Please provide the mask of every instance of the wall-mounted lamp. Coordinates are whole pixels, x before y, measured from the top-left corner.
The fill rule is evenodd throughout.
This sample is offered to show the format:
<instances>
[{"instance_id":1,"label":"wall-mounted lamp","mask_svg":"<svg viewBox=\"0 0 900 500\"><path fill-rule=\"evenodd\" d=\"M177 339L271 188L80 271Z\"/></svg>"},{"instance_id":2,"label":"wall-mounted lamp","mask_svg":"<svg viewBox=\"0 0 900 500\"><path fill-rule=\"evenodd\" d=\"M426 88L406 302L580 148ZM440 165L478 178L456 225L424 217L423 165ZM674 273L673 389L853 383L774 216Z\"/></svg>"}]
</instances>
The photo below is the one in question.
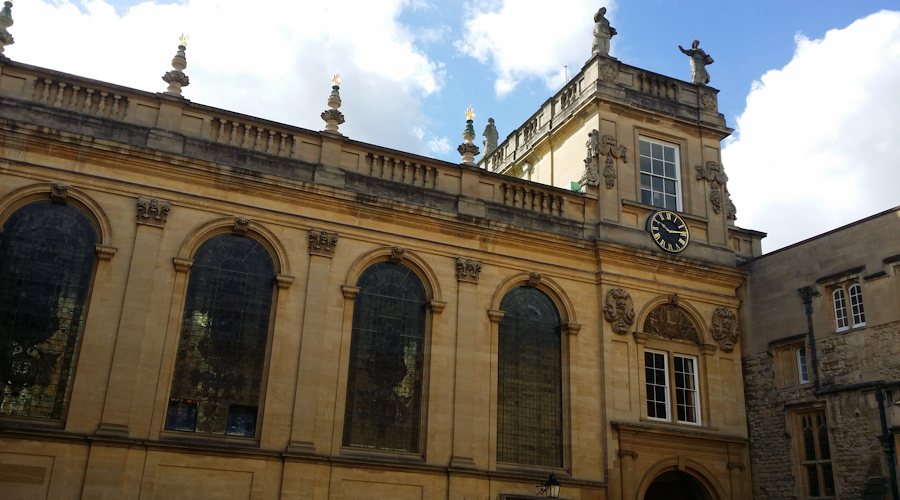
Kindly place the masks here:
<instances>
[{"instance_id":1,"label":"wall-mounted lamp","mask_svg":"<svg viewBox=\"0 0 900 500\"><path fill-rule=\"evenodd\" d=\"M541 485L535 485L536 496L545 496L549 498L559 498L560 488L560 484L555 477L555 474L551 473L547 481Z\"/></svg>"}]
</instances>

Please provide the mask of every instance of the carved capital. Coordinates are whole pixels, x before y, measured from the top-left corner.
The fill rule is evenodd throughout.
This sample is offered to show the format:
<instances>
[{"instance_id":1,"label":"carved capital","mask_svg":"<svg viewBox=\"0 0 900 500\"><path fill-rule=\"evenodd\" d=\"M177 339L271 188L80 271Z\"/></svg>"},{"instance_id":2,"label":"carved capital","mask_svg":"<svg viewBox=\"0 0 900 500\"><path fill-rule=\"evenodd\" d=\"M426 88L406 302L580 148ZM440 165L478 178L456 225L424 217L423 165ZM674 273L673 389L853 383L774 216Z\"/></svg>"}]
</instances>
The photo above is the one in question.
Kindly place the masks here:
<instances>
[{"instance_id":1,"label":"carved capital","mask_svg":"<svg viewBox=\"0 0 900 500\"><path fill-rule=\"evenodd\" d=\"M246 233L249 229L250 223L250 219L242 216L237 216L239 217L235 217L234 230L242 233Z\"/></svg>"},{"instance_id":2,"label":"carved capital","mask_svg":"<svg viewBox=\"0 0 900 500\"><path fill-rule=\"evenodd\" d=\"M352 300L356 297L360 290L360 287L344 285L341 287L344 298L348 300Z\"/></svg>"},{"instance_id":3,"label":"carved capital","mask_svg":"<svg viewBox=\"0 0 900 500\"><path fill-rule=\"evenodd\" d=\"M732 462L728 462L727 464L727 468L730 472L730 470L738 469L742 472L746 471L745 470L745 467L743 463Z\"/></svg>"},{"instance_id":4,"label":"carved capital","mask_svg":"<svg viewBox=\"0 0 900 500\"><path fill-rule=\"evenodd\" d=\"M699 350L702 355L711 355L715 353L718 348L717 344L699 344L698 346Z\"/></svg>"},{"instance_id":5,"label":"carved capital","mask_svg":"<svg viewBox=\"0 0 900 500\"><path fill-rule=\"evenodd\" d=\"M619 334L627 334L629 328L633 323L635 318L634 303L627 291L619 288L616 288L609 291L606 295L604 310L604 316L606 320L612 324L613 331Z\"/></svg>"},{"instance_id":6,"label":"carved capital","mask_svg":"<svg viewBox=\"0 0 900 500\"><path fill-rule=\"evenodd\" d=\"M318 255L328 257L333 257L335 248L338 242L338 234L336 233L311 229L309 232L309 243L308 250L311 255Z\"/></svg>"},{"instance_id":7,"label":"carved capital","mask_svg":"<svg viewBox=\"0 0 900 500\"><path fill-rule=\"evenodd\" d=\"M625 450L621 449L618 451L618 455L620 458L624 458L629 457L635 460L638 459L638 454L636 451L630 450Z\"/></svg>"},{"instance_id":8,"label":"carved capital","mask_svg":"<svg viewBox=\"0 0 900 500\"><path fill-rule=\"evenodd\" d=\"M405 249L399 246L393 246L391 249L391 254L388 259L394 262L399 262L403 260L405 252Z\"/></svg>"},{"instance_id":9,"label":"carved capital","mask_svg":"<svg viewBox=\"0 0 900 500\"><path fill-rule=\"evenodd\" d=\"M528 285L533 286L537 286L541 283L542 276L540 273L534 272L530 272L529 274Z\"/></svg>"},{"instance_id":10,"label":"carved capital","mask_svg":"<svg viewBox=\"0 0 900 500\"><path fill-rule=\"evenodd\" d=\"M112 259L117 252L117 248L113 247L96 244L95 249L96 254L99 260L108 261Z\"/></svg>"},{"instance_id":11,"label":"carved capital","mask_svg":"<svg viewBox=\"0 0 900 500\"><path fill-rule=\"evenodd\" d=\"M725 308L717 308L714 312L712 318L712 327L711 331L713 339L719 342L719 347L726 352L732 352L740 336L739 327L736 315L733 311Z\"/></svg>"},{"instance_id":12,"label":"carved capital","mask_svg":"<svg viewBox=\"0 0 900 500\"><path fill-rule=\"evenodd\" d=\"M428 304L433 314L441 314L448 302L433 300L429 300Z\"/></svg>"},{"instance_id":13,"label":"carved capital","mask_svg":"<svg viewBox=\"0 0 900 500\"><path fill-rule=\"evenodd\" d=\"M561 329L564 334L571 336L576 336L580 330L583 325L575 323L570 323L563 324Z\"/></svg>"},{"instance_id":14,"label":"carved capital","mask_svg":"<svg viewBox=\"0 0 900 500\"><path fill-rule=\"evenodd\" d=\"M290 288L296 277L282 274L278 274L275 279L279 289L286 290Z\"/></svg>"},{"instance_id":15,"label":"carved capital","mask_svg":"<svg viewBox=\"0 0 900 500\"><path fill-rule=\"evenodd\" d=\"M50 194L51 200L58 202L64 202L67 197L69 186L63 183L52 183L50 190Z\"/></svg>"},{"instance_id":16,"label":"carved capital","mask_svg":"<svg viewBox=\"0 0 900 500\"><path fill-rule=\"evenodd\" d=\"M469 259L462 257L457 257L456 264L457 269L456 274L458 281L477 283L482 269L482 261L474 259Z\"/></svg>"},{"instance_id":17,"label":"carved capital","mask_svg":"<svg viewBox=\"0 0 900 500\"><path fill-rule=\"evenodd\" d=\"M499 323L505 315L505 312L500 310L487 310L491 323Z\"/></svg>"},{"instance_id":18,"label":"carved capital","mask_svg":"<svg viewBox=\"0 0 900 500\"><path fill-rule=\"evenodd\" d=\"M146 197L138 197L137 202L137 206L136 223L143 224L162 228L166 224L168 215L170 210L170 203L169 201Z\"/></svg>"},{"instance_id":19,"label":"carved capital","mask_svg":"<svg viewBox=\"0 0 900 500\"><path fill-rule=\"evenodd\" d=\"M176 272L185 273L189 271L193 263L193 259L186 259L175 257L173 261Z\"/></svg>"}]
</instances>

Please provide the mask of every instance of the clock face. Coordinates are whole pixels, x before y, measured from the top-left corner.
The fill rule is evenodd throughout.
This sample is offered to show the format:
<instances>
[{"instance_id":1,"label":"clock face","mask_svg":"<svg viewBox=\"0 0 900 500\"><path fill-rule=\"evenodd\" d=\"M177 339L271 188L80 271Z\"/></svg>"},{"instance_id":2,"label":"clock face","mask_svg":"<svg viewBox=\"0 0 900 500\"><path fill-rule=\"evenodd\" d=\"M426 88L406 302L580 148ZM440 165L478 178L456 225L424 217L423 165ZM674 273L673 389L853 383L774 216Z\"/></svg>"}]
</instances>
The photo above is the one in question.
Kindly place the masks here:
<instances>
[{"instance_id":1,"label":"clock face","mask_svg":"<svg viewBox=\"0 0 900 500\"><path fill-rule=\"evenodd\" d=\"M648 221L647 228L657 245L667 252L676 253L683 251L689 243L690 238L688 229L682 218L677 214L671 211L665 210L661 210L654 213Z\"/></svg>"}]
</instances>

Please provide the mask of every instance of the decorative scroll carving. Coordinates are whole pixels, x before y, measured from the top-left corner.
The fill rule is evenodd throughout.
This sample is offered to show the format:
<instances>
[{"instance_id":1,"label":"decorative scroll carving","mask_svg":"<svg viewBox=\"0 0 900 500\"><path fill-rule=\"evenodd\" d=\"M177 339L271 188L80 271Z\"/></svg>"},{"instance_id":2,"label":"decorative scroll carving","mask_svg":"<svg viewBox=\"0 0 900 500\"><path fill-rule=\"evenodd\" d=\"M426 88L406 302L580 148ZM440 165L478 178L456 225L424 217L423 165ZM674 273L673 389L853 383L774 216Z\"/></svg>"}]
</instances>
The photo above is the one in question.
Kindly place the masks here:
<instances>
[{"instance_id":1,"label":"decorative scroll carving","mask_svg":"<svg viewBox=\"0 0 900 500\"><path fill-rule=\"evenodd\" d=\"M604 308L604 316L607 321L611 323L613 327L613 331L619 334L628 334L628 329L633 323L635 318L634 303L627 291L619 288L616 288L609 291L606 296L606 300Z\"/></svg>"},{"instance_id":2,"label":"decorative scroll carving","mask_svg":"<svg viewBox=\"0 0 900 500\"><path fill-rule=\"evenodd\" d=\"M614 187L617 176L615 168L615 158L622 158L623 162L627 163L627 147L617 144L616 138L610 135L600 135L599 131L595 129L588 133L588 140L586 144L587 150L587 159L585 159L585 172L581 181L589 186L594 187L599 186L599 177L598 166L600 157L606 156L603 174L606 186L609 190ZM593 161L596 157L597 161Z\"/></svg>"},{"instance_id":3,"label":"decorative scroll carving","mask_svg":"<svg viewBox=\"0 0 900 500\"><path fill-rule=\"evenodd\" d=\"M399 246L395 246L391 248L391 254L389 258L391 261L398 262L404 259L405 249Z\"/></svg>"},{"instance_id":4,"label":"decorative scroll carving","mask_svg":"<svg viewBox=\"0 0 900 500\"><path fill-rule=\"evenodd\" d=\"M540 273L534 272L530 272L529 275L529 280L528 284L531 286L537 286L541 283L542 276Z\"/></svg>"},{"instance_id":5,"label":"decorative scroll carving","mask_svg":"<svg viewBox=\"0 0 900 500\"><path fill-rule=\"evenodd\" d=\"M714 213L720 214L724 206L726 213L726 217L730 220L736 220L736 208L730 198L730 194L727 188L727 184L728 178L724 171L724 167L720 164L714 161L709 161L704 165L699 165L695 167L697 171L697 180L706 180L710 182L710 189L709 200L713 207Z\"/></svg>"},{"instance_id":6,"label":"decorative scroll carving","mask_svg":"<svg viewBox=\"0 0 900 500\"><path fill-rule=\"evenodd\" d=\"M482 263L480 260L472 259L468 259L461 257L457 257L456 265L457 269L456 275L458 280L467 282L476 283L478 282L480 273L482 269Z\"/></svg>"},{"instance_id":7,"label":"decorative scroll carving","mask_svg":"<svg viewBox=\"0 0 900 500\"><path fill-rule=\"evenodd\" d=\"M677 304L678 300L677 295L672 295L668 303L662 304L653 309L647 317L645 321L643 331L649 334L658 336L673 340L686 340L698 344L700 343L698 330L694 324Z\"/></svg>"},{"instance_id":8,"label":"decorative scroll carving","mask_svg":"<svg viewBox=\"0 0 900 500\"><path fill-rule=\"evenodd\" d=\"M618 71L616 67L610 64L605 63L601 65L599 70L601 79L609 83L614 83L616 80Z\"/></svg>"},{"instance_id":9,"label":"decorative scroll carving","mask_svg":"<svg viewBox=\"0 0 900 500\"><path fill-rule=\"evenodd\" d=\"M52 200L57 201L64 202L68 194L68 185L61 183L55 183L51 185L50 194Z\"/></svg>"},{"instance_id":10,"label":"decorative scroll carving","mask_svg":"<svg viewBox=\"0 0 900 500\"><path fill-rule=\"evenodd\" d=\"M235 218L234 230L240 232L246 233L249 229L250 221L248 218L239 216Z\"/></svg>"},{"instance_id":11,"label":"decorative scroll carving","mask_svg":"<svg viewBox=\"0 0 900 500\"><path fill-rule=\"evenodd\" d=\"M600 179L598 168L595 166L591 157L587 157L584 161L585 165L585 170L583 175L579 182L582 185L594 187L599 186L599 177Z\"/></svg>"},{"instance_id":12,"label":"decorative scroll carving","mask_svg":"<svg viewBox=\"0 0 900 500\"><path fill-rule=\"evenodd\" d=\"M137 200L137 206L136 223L160 227L164 227L167 221L167 217L170 210L170 203L169 201L145 197L139 197Z\"/></svg>"},{"instance_id":13,"label":"decorative scroll carving","mask_svg":"<svg viewBox=\"0 0 900 500\"><path fill-rule=\"evenodd\" d=\"M719 348L726 352L732 352L740 336L738 321L734 312L725 308L719 308L714 311L712 318L712 338L719 342Z\"/></svg>"},{"instance_id":14,"label":"decorative scroll carving","mask_svg":"<svg viewBox=\"0 0 900 500\"><path fill-rule=\"evenodd\" d=\"M338 234L319 230L311 229L309 232L308 250L311 255L318 255L328 257L333 257L335 248L338 242Z\"/></svg>"},{"instance_id":15,"label":"decorative scroll carving","mask_svg":"<svg viewBox=\"0 0 900 500\"><path fill-rule=\"evenodd\" d=\"M605 184L608 189L614 188L617 175L614 166L615 165L614 161L611 156L607 156L605 161L604 174Z\"/></svg>"}]
</instances>

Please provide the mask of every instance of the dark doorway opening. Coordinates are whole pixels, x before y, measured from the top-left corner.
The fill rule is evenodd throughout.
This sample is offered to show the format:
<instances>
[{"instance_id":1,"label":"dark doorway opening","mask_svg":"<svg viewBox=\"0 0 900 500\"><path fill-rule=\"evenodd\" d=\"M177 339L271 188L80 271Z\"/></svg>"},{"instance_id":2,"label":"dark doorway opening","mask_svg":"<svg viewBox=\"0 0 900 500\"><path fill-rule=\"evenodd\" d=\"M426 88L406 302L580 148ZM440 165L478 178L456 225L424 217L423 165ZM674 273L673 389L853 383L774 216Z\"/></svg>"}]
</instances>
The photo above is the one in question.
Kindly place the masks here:
<instances>
[{"instance_id":1,"label":"dark doorway opening","mask_svg":"<svg viewBox=\"0 0 900 500\"><path fill-rule=\"evenodd\" d=\"M706 489L697 479L686 473L679 471L670 471L662 474L655 479L649 487L644 497L644 500L713 500L711 496Z\"/></svg>"}]
</instances>

